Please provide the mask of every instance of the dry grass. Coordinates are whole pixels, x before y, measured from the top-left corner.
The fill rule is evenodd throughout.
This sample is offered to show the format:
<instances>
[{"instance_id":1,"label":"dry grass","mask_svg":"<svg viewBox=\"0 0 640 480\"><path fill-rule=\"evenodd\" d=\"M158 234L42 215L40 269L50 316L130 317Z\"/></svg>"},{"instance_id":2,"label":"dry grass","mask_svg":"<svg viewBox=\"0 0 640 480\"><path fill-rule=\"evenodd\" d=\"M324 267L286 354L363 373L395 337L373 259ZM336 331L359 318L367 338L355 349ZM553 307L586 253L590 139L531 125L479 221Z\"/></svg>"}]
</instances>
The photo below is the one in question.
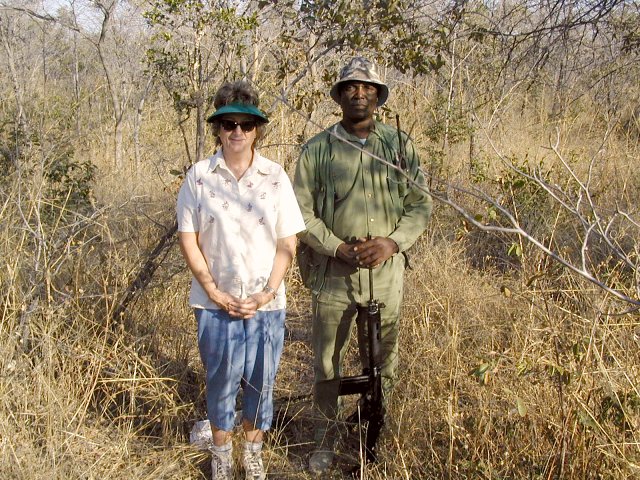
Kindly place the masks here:
<instances>
[{"instance_id":1,"label":"dry grass","mask_svg":"<svg viewBox=\"0 0 640 480\"><path fill-rule=\"evenodd\" d=\"M171 216L175 182L161 165L180 163L151 153L141 179L128 172L111 172L102 164L93 206L73 207L46 196L46 182L37 176L5 178L2 182L0 252L6 263L0 274L2 316L0 326L0 476L13 479L124 478L207 478L209 470L207 456L187 445L191 423L204 417L203 376L196 346L194 321L186 303L189 278L176 247L171 250L144 293L117 322L110 319L114 306ZM401 335L400 378L389 408L389 423L380 444L380 464L366 468L363 479L516 479L630 479L638 476L640 460L640 321L637 314L610 315L621 308L600 291L562 270L530 248L517 260L505 255L508 239L466 231L450 211L437 207L430 230L411 251L413 269L407 272ZM312 381L309 298L293 269L288 278L289 302L287 339L277 386L278 422L268 439L265 458L271 478L305 479L313 416L309 401ZM616 200L636 209L640 187L632 176L635 144L612 138L595 187L609 205ZM339 444L339 464L326 478L340 479L358 460L358 437L352 432ZM448 176L468 182L464 144L453 148L445 168ZM505 148L521 157L528 151L538 161L539 143L520 131ZM291 167L297 150L291 145L272 146L267 154ZM569 147L581 169L596 147L588 140ZM293 132L301 131L300 120L283 118L282 144L295 144ZM555 237L572 235L557 224L547 227ZM495 163L487 166L488 179L503 169ZM509 131L503 132L500 140L507 143ZM492 156L488 145L482 146L485 155ZM602 180L617 175L608 186ZM41 158L42 152L34 151L31 158Z\"/></svg>"}]
</instances>

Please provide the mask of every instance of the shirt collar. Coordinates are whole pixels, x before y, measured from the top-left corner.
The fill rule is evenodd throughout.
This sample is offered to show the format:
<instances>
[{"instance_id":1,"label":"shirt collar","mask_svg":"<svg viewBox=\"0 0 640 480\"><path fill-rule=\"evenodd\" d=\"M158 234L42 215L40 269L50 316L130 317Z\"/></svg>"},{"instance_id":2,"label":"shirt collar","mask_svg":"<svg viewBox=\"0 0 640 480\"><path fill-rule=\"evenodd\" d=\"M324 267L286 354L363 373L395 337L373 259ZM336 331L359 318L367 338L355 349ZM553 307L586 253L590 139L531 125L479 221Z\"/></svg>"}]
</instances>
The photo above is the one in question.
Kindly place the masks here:
<instances>
[{"instance_id":1,"label":"shirt collar","mask_svg":"<svg viewBox=\"0 0 640 480\"><path fill-rule=\"evenodd\" d=\"M358 137L347 132L344 128L340 122L338 122L329 128L329 142L332 143L339 142L343 141L340 139L345 139L351 142L357 143L361 145ZM372 130L370 132L366 142L370 142L374 137L380 137L378 122L374 121Z\"/></svg>"},{"instance_id":2,"label":"shirt collar","mask_svg":"<svg viewBox=\"0 0 640 480\"><path fill-rule=\"evenodd\" d=\"M253 171L257 171L259 173L263 175L267 175L275 173L274 164L264 157L256 150L255 153L253 162L249 170L253 173Z\"/></svg>"},{"instance_id":3,"label":"shirt collar","mask_svg":"<svg viewBox=\"0 0 640 480\"><path fill-rule=\"evenodd\" d=\"M247 176L257 172L263 175L268 175L274 172L274 164L264 157L256 150L254 152L254 158L252 164L244 175ZM215 171L218 167L222 167L228 170L221 148L220 147L210 159L209 171Z\"/></svg>"}]
</instances>

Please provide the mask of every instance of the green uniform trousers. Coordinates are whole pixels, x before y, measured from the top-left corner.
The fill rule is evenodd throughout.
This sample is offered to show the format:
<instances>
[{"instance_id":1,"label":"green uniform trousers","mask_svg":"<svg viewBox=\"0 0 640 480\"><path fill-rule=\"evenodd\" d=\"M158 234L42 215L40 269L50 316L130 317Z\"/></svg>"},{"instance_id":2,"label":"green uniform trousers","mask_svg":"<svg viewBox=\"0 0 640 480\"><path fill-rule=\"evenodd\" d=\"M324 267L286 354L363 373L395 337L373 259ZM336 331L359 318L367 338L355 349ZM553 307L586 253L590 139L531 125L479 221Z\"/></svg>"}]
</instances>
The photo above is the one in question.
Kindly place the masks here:
<instances>
[{"instance_id":1,"label":"green uniform trousers","mask_svg":"<svg viewBox=\"0 0 640 480\"><path fill-rule=\"evenodd\" d=\"M369 298L368 276L370 271L364 269L354 272L353 268L336 259L330 259L324 287L319 293L312 298L313 316L312 342L314 353L314 370L315 376L314 401L321 418L330 422L336 419L339 412L341 402L338 395L339 381L327 382L341 377L343 361L357 317L357 304L366 305ZM404 257L400 255L392 258L379 268L374 270L374 298L385 305L380 309L381 323L381 338L380 353L383 394L388 397L395 381L398 358L398 339L400 306L402 298L402 279L404 268ZM365 338L360 335L358 339L361 362L366 366L368 357ZM317 437L327 433L325 428L319 428L320 432L316 432L316 443L324 443Z\"/></svg>"}]
</instances>

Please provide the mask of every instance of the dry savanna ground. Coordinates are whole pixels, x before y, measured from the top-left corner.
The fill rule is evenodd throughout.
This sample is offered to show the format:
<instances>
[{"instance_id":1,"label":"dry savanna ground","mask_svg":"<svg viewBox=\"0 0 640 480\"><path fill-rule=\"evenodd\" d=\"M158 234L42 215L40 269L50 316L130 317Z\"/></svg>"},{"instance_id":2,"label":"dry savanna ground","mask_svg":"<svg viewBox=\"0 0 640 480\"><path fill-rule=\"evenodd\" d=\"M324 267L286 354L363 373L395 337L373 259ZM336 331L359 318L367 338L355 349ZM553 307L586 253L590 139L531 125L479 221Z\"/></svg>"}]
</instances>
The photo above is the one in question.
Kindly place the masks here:
<instances>
[{"instance_id":1,"label":"dry savanna ground","mask_svg":"<svg viewBox=\"0 0 640 480\"><path fill-rule=\"evenodd\" d=\"M195 323L187 303L190 277L172 235L175 198L184 166L214 149L212 138L199 128L216 89L224 80L251 77L272 120L260 151L292 172L305 139L339 119L339 109L327 95L345 57L362 52L379 61L392 93L379 118L394 126L396 113L414 141L435 200L430 226L410 251L401 321L399 378L388 408L388 422L379 442L379 462L362 470L362 479L533 480L629 480L640 477L640 316L637 309L640 286L640 88L640 8L635 0L494 1L299 1L81 0L52 2L2 0L0 8L0 479L24 480L109 479L209 479L209 456L188 443L191 425L205 417L202 368L197 352ZM312 479L305 467L312 447L310 300L294 264L288 275L287 336L275 392L277 419L265 442L265 463L271 479ZM343 479L359 463L361 444L358 430L343 427L337 464L324 478ZM347 372L357 372L354 349L350 350Z\"/></svg>"},{"instance_id":2,"label":"dry savanna ground","mask_svg":"<svg viewBox=\"0 0 640 480\"><path fill-rule=\"evenodd\" d=\"M469 228L449 207L437 202L430 228L411 250L411 268L407 273L400 342L399 381L389 407L389 421L380 441L380 463L365 469L363 478L630 479L638 475L640 403L640 320L606 293L558 265L536 249L527 247L517 256L507 254L508 244L498 235ZM205 416L202 369L197 353L194 321L186 303L189 279L175 244L163 252L151 281L118 319L111 316L120 298L170 223L176 182L150 185L129 175L111 172L105 167L99 170L93 207L80 215L48 202L43 182L28 181L17 172L3 183L1 248L4 260L0 361L0 444L2 477L23 479L56 478L207 478L209 457L188 444L191 425ZM311 447L311 368L309 296L293 267L288 276L289 300L286 344L276 389L278 420L266 443L265 460L271 478L310 479L305 467ZM610 181L606 198L615 198L617 187L621 199L639 197L634 166L612 142L610 162L604 163L596 183ZM338 463L327 478L342 478L359 461L359 433L344 428ZM349 370L356 370L351 354ZM39 174L35 163L31 179ZM452 156L450 171L457 170Z\"/></svg>"}]
</instances>

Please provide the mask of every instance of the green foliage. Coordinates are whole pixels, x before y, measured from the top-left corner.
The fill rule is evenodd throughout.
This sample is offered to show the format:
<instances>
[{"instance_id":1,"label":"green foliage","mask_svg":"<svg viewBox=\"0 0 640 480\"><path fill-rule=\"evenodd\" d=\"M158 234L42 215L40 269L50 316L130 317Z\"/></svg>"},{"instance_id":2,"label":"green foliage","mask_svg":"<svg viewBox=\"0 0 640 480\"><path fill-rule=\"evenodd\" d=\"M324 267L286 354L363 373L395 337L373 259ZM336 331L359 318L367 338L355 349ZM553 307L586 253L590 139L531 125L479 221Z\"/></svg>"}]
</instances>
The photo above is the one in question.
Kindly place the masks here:
<instances>
[{"instance_id":1,"label":"green foliage","mask_svg":"<svg viewBox=\"0 0 640 480\"><path fill-rule=\"evenodd\" d=\"M449 109L447 103L447 98L440 94L432 100L432 104L435 111L436 115L429 125L425 132L427 136L432 142L441 144L446 136L448 145L457 144L469 138L471 132L469 125L467 114L459 108Z\"/></svg>"},{"instance_id":2,"label":"green foliage","mask_svg":"<svg viewBox=\"0 0 640 480\"><path fill-rule=\"evenodd\" d=\"M499 188L499 196L507 207L516 214L518 220L525 230L534 233L539 232L546 227L548 221L553 215L551 208L552 204L547 193L534 177L537 177L546 182L550 182L553 174L553 167L548 167L542 159L537 165L531 164L526 156L522 160L515 157L506 160L511 164L504 167L501 173L492 181Z\"/></svg>"},{"instance_id":3,"label":"green foliage","mask_svg":"<svg viewBox=\"0 0 640 480\"><path fill-rule=\"evenodd\" d=\"M223 81L235 79L239 70L237 59L246 53L252 39L252 33L259 25L257 13L241 15L225 2L206 2L198 0L154 0L144 16L153 31L152 43L147 50L147 62L150 68L163 84L173 101L173 105L182 123L195 111L195 160L203 157L205 139L205 116L212 106L216 89ZM185 138L186 144L191 143Z\"/></svg>"},{"instance_id":4,"label":"green foliage","mask_svg":"<svg viewBox=\"0 0 640 480\"><path fill-rule=\"evenodd\" d=\"M79 160L75 158L72 150L67 148L57 154L46 166L44 174L47 180L48 190L48 197L52 199L58 206L70 207L75 210L81 208L87 207L92 202L92 188L95 177L96 168L90 160Z\"/></svg>"},{"instance_id":5,"label":"green foliage","mask_svg":"<svg viewBox=\"0 0 640 480\"><path fill-rule=\"evenodd\" d=\"M573 372L564 366L553 363L547 366L547 372L550 376L550 377L560 384L564 385L568 385L572 380Z\"/></svg>"},{"instance_id":6,"label":"green foliage","mask_svg":"<svg viewBox=\"0 0 640 480\"><path fill-rule=\"evenodd\" d=\"M488 175L489 167L490 163L488 157L479 155L474 155L470 160L470 178L473 183L482 183L488 180Z\"/></svg>"},{"instance_id":7,"label":"green foliage","mask_svg":"<svg viewBox=\"0 0 640 480\"><path fill-rule=\"evenodd\" d=\"M436 27L424 22L421 15L416 15L420 8L418 2L407 0L334 1L324 0L303 0L300 4L301 26L321 38L322 44L339 52L350 53L370 52L378 59L404 73L411 72L414 76L439 70L445 63L440 51L447 48L449 39L446 27Z\"/></svg>"},{"instance_id":8,"label":"green foliage","mask_svg":"<svg viewBox=\"0 0 640 480\"><path fill-rule=\"evenodd\" d=\"M480 364L469 371L469 375L475 377L478 382L482 385L486 385L490 382L491 375L495 367L491 362L485 361Z\"/></svg>"},{"instance_id":9,"label":"green foliage","mask_svg":"<svg viewBox=\"0 0 640 480\"><path fill-rule=\"evenodd\" d=\"M557 206L536 178L548 183L558 179L555 171L542 160L535 164L529 160L526 155L522 158L515 157L502 159L497 173L488 174L496 169L485 156L479 154L477 163L471 165L471 179L477 187L495 200L497 204L483 203L479 212L474 215L475 220L486 225L499 226L508 228L512 227L511 220L505 217L501 211L507 210L523 230L540 239L553 239L559 213ZM501 269L521 268L533 247L528 243L505 233L495 232L491 235L482 235L482 239L473 235L468 238L468 242L474 242L474 263L484 267L492 265Z\"/></svg>"},{"instance_id":10,"label":"green foliage","mask_svg":"<svg viewBox=\"0 0 640 480\"><path fill-rule=\"evenodd\" d=\"M461 107L455 104L451 104L445 95L439 93L434 95L430 100L430 107L433 114L424 132L431 144L428 148L429 154L429 165L430 175L440 176L446 160L450 147L468 140L472 132L468 120L468 113L464 111Z\"/></svg>"},{"instance_id":11,"label":"green foliage","mask_svg":"<svg viewBox=\"0 0 640 480\"><path fill-rule=\"evenodd\" d=\"M221 55L228 54L234 58L246 50L245 35L258 27L257 12L249 15L239 15L235 9L224 5L196 0L157 0L151 3L151 8L144 13L144 17L154 32L152 45L147 49L147 62L152 70L160 77L171 96L177 112L188 114L191 109L199 105L208 108L212 101L213 89L218 86L211 81L221 67Z\"/></svg>"},{"instance_id":12,"label":"green foliage","mask_svg":"<svg viewBox=\"0 0 640 480\"><path fill-rule=\"evenodd\" d=\"M513 256L520 258L522 255L522 247L520 243L518 242L513 242L509 248L507 252L508 255Z\"/></svg>"},{"instance_id":13,"label":"green foliage","mask_svg":"<svg viewBox=\"0 0 640 480\"><path fill-rule=\"evenodd\" d=\"M57 217L59 209L78 211L89 207L92 201L92 189L95 178L96 166L89 160L80 160L76 158L74 148L62 131L52 129L41 137L35 133L29 134L4 130L0 131L0 137L4 145L0 159L0 166L5 174L0 179L0 187L7 187L14 179L14 175L18 173L24 179L40 178L38 174L43 175L43 194L46 201L46 210ZM65 121L61 116L60 121L64 128Z\"/></svg>"},{"instance_id":14,"label":"green foliage","mask_svg":"<svg viewBox=\"0 0 640 480\"><path fill-rule=\"evenodd\" d=\"M603 421L609 420L621 431L633 431L634 425L633 420L634 416L640 415L640 397L636 391L625 391L613 392L603 397L600 402L600 410L599 419Z\"/></svg>"},{"instance_id":15,"label":"green foliage","mask_svg":"<svg viewBox=\"0 0 640 480\"><path fill-rule=\"evenodd\" d=\"M446 158L446 154L441 148L429 145L427 147L427 154L425 159L423 159L423 163L427 170L429 179L436 179L441 177L442 171L444 167L444 163Z\"/></svg>"}]
</instances>

